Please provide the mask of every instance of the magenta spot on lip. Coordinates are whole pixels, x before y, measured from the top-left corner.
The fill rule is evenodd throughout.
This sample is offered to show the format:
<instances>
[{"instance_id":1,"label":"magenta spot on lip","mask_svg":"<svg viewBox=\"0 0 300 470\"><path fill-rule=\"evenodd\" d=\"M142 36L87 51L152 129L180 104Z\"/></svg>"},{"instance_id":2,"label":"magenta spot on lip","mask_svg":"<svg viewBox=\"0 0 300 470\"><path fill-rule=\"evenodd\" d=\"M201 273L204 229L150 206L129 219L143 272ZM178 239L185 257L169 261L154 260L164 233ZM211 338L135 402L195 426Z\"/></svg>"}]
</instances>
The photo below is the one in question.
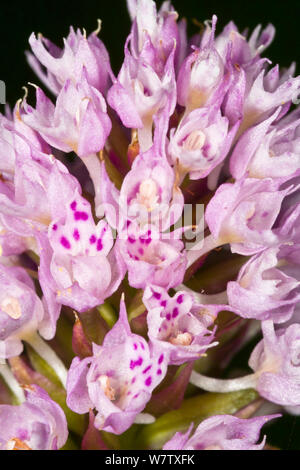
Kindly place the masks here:
<instances>
[{"instance_id":1,"label":"magenta spot on lip","mask_svg":"<svg viewBox=\"0 0 300 470\"><path fill-rule=\"evenodd\" d=\"M71 245L69 241L66 237L62 236L60 240L60 242L63 247L67 249L70 249L71 247Z\"/></svg>"},{"instance_id":2,"label":"magenta spot on lip","mask_svg":"<svg viewBox=\"0 0 300 470\"><path fill-rule=\"evenodd\" d=\"M57 230L57 226L55 223L52 227L52 228L55 232Z\"/></svg>"},{"instance_id":3,"label":"magenta spot on lip","mask_svg":"<svg viewBox=\"0 0 300 470\"><path fill-rule=\"evenodd\" d=\"M160 302L160 304L162 307L166 307L167 303L167 302L168 301L164 300Z\"/></svg>"},{"instance_id":4,"label":"magenta spot on lip","mask_svg":"<svg viewBox=\"0 0 300 470\"><path fill-rule=\"evenodd\" d=\"M164 356L165 355L161 354L158 360L158 364L161 364L164 358Z\"/></svg>"},{"instance_id":5,"label":"magenta spot on lip","mask_svg":"<svg viewBox=\"0 0 300 470\"><path fill-rule=\"evenodd\" d=\"M81 220L85 221L88 220L88 214L86 212L82 211L76 211L74 214L75 221L76 220Z\"/></svg>"},{"instance_id":6,"label":"magenta spot on lip","mask_svg":"<svg viewBox=\"0 0 300 470\"><path fill-rule=\"evenodd\" d=\"M177 299L177 303L180 304L183 302L183 294L182 294L180 295L179 295Z\"/></svg>"},{"instance_id":7,"label":"magenta spot on lip","mask_svg":"<svg viewBox=\"0 0 300 470\"><path fill-rule=\"evenodd\" d=\"M135 238L130 236L128 238L129 243L133 244L134 243L136 242Z\"/></svg>"},{"instance_id":8,"label":"magenta spot on lip","mask_svg":"<svg viewBox=\"0 0 300 470\"><path fill-rule=\"evenodd\" d=\"M175 318L178 316L179 312L177 307L176 306L173 310L172 317Z\"/></svg>"},{"instance_id":9,"label":"magenta spot on lip","mask_svg":"<svg viewBox=\"0 0 300 470\"><path fill-rule=\"evenodd\" d=\"M100 239L98 239L97 244L97 251L101 251L103 248L102 240Z\"/></svg>"},{"instance_id":10,"label":"magenta spot on lip","mask_svg":"<svg viewBox=\"0 0 300 470\"><path fill-rule=\"evenodd\" d=\"M134 258L136 261L140 259L139 258L138 256L134 256Z\"/></svg>"},{"instance_id":11,"label":"magenta spot on lip","mask_svg":"<svg viewBox=\"0 0 300 470\"><path fill-rule=\"evenodd\" d=\"M152 382L152 379L150 375L145 381L145 385L148 386L150 386Z\"/></svg>"},{"instance_id":12,"label":"magenta spot on lip","mask_svg":"<svg viewBox=\"0 0 300 470\"><path fill-rule=\"evenodd\" d=\"M143 361L142 357L139 357L136 361L132 360L130 362L130 369L132 369L132 370L136 367L142 365Z\"/></svg>"},{"instance_id":13,"label":"magenta spot on lip","mask_svg":"<svg viewBox=\"0 0 300 470\"><path fill-rule=\"evenodd\" d=\"M140 345L143 350L145 349L145 347L143 343L141 342L140 341Z\"/></svg>"},{"instance_id":14,"label":"magenta spot on lip","mask_svg":"<svg viewBox=\"0 0 300 470\"><path fill-rule=\"evenodd\" d=\"M147 235L151 235L151 230L148 230L147 233Z\"/></svg>"},{"instance_id":15,"label":"magenta spot on lip","mask_svg":"<svg viewBox=\"0 0 300 470\"><path fill-rule=\"evenodd\" d=\"M136 377L133 377L131 381L132 384L135 383L136 379Z\"/></svg>"},{"instance_id":16,"label":"magenta spot on lip","mask_svg":"<svg viewBox=\"0 0 300 470\"><path fill-rule=\"evenodd\" d=\"M145 242L147 245L151 243L152 239L150 236L149 238L145 240Z\"/></svg>"},{"instance_id":17,"label":"magenta spot on lip","mask_svg":"<svg viewBox=\"0 0 300 470\"><path fill-rule=\"evenodd\" d=\"M70 208L74 211L75 211L77 204L77 203L78 202L74 201L70 204Z\"/></svg>"},{"instance_id":18,"label":"magenta spot on lip","mask_svg":"<svg viewBox=\"0 0 300 470\"><path fill-rule=\"evenodd\" d=\"M90 243L93 244L96 242L96 236L95 235L91 235L89 239Z\"/></svg>"},{"instance_id":19,"label":"magenta spot on lip","mask_svg":"<svg viewBox=\"0 0 300 470\"><path fill-rule=\"evenodd\" d=\"M162 370L160 369L157 370L157 375L161 375L162 374Z\"/></svg>"},{"instance_id":20,"label":"magenta spot on lip","mask_svg":"<svg viewBox=\"0 0 300 470\"><path fill-rule=\"evenodd\" d=\"M140 247L138 251L140 255L143 255L144 254L144 250L141 248Z\"/></svg>"},{"instance_id":21,"label":"magenta spot on lip","mask_svg":"<svg viewBox=\"0 0 300 470\"><path fill-rule=\"evenodd\" d=\"M135 350L136 350L138 346L137 345L135 342L134 345L133 345Z\"/></svg>"},{"instance_id":22,"label":"magenta spot on lip","mask_svg":"<svg viewBox=\"0 0 300 470\"><path fill-rule=\"evenodd\" d=\"M151 369L152 365L149 365L149 366L145 368L142 372L144 375L146 373Z\"/></svg>"},{"instance_id":23,"label":"magenta spot on lip","mask_svg":"<svg viewBox=\"0 0 300 470\"><path fill-rule=\"evenodd\" d=\"M137 398L139 395L139 393L138 393L134 395L133 398Z\"/></svg>"},{"instance_id":24,"label":"magenta spot on lip","mask_svg":"<svg viewBox=\"0 0 300 470\"><path fill-rule=\"evenodd\" d=\"M266 217L269 213L266 211L262 213L262 217Z\"/></svg>"},{"instance_id":25,"label":"magenta spot on lip","mask_svg":"<svg viewBox=\"0 0 300 470\"><path fill-rule=\"evenodd\" d=\"M171 318L171 314L169 313L166 315L166 319L169 321Z\"/></svg>"},{"instance_id":26,"label":"magenta spot on lip","mask_svg":"<svg viewBox=\"0 0 300 470\"><path fill-rule=\"evenodd\" d=\"M161 298L161 294L157 292L153 292L153 295L155 299L159 300Z\"/></svg>"},{"instance_id":27,"label":"magenta spot on lip","mask_svg":"<svg viewBox=\"0 0 300 470\"><path fill-rule=\"evenodd\" d=\"M145 239L141 237L139 237L140 243L143 244L145 243Z\"/></svg>"},{"instance_id":28,"label":"magenta spot on lip","mask_svg":"<svg viewBox=\"0 0 300 470\"><path fill-rule=\"evenodd\" d=\"M78 229L75 229L73 233L73 237L77 242L80 238L80 235Z\"/></svg>"}]
</instances>

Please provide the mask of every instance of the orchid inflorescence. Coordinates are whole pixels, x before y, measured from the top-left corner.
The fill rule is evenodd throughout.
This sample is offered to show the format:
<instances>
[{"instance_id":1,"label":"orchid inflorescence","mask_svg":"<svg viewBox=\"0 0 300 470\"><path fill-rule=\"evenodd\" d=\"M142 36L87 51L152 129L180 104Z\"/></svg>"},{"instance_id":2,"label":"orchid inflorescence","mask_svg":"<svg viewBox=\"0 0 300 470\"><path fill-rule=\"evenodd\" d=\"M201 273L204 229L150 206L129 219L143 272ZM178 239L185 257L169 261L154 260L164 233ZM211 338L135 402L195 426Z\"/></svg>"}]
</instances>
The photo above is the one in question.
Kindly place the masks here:
<instances>
[{"instance_id":1,"label":"orchid inflorescence","mask_svg":"<svg viewBox=\"0 0 300 470\"><path fill-rule=\"evenodd\" d=\"M261 426L285 413L300 414L300 200L300 111L294 105L300 92L300 77L294 77L295 65L283 71L262 56L276 33L273 25L241 33L232 21L217 35L217 16L202 25L199 33L188 39L186 19L180 19L169 1L165 1L158 11L153 0L126 0L133 24L124 49L125 58L117 77L112 70L108 52L99 37L101 22L91 35L71 27L62 49L40 35L31 34L27 60L52 97L34 84L35 104L31 106L28 89L11 112L8 106L0 122L0 233L1 253L0 276L0 450L81 448L86 449L265 449L266 437L260 438ZM233 360L255 337L258 341L249 359L250 373L238 371Z\"/></svg>"}]
</instances>

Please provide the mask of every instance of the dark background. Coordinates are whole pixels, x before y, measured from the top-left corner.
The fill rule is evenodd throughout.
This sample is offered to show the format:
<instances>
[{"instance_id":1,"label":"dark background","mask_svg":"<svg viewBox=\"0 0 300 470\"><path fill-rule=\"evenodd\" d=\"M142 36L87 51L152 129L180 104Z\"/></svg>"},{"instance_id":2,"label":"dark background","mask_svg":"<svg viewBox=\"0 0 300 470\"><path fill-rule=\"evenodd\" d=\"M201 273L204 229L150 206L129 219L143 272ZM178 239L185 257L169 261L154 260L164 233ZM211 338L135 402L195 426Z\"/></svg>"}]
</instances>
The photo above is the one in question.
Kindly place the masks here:
<instances>
[{"instance_id":1,"label":"dark background","mask_svg":"<svg viewBox=\"0 0 300 470\"><path fill-rule=\"evenodd\" d=\"M7 101L13 104L23 93L21 87L29 81L39 82L25 61L24 50L28 48L28 38L32 30L36 33L40 32L58 45L62 45L62 38L67 36L70 26L85 28L88 33L96 29L98 17L102 19L102 29L100 36L110 52L113 68L117 73L123 57L123 44L129 30L130 23L125 0L83 0L76 2L69 0L29 0L23 1L6 0L1 2L0 11L0 52L1 66L0 79L5 80L7 92ZM225 0L221 1L211 0L174 0L173 4L181 17L185 16L191 25L193 18L202 21L211 18L214 13L218 15L218 32L229 20L233 19L241 31L248 26L252 31L259 22L265 27L270 21L275 25L277 32L275 40L266 53L273 62L287 66L293 61L299 61L300 56L299 41L300 1L296 2L290 0L273 2L254 0ZM190 32L196 32L196 27L190 26ZM161 5L161 0L156 2Z\"/></svg>"},{"instance_id":2,"label":"dark background","mask_svg":"<svg viewBox=\"0 0 300 470\"><path fill-rule=\"evenodd\" d=\"M125 0L82 0L78 2L73 2L69 0L39 1L28 0L23 2L5 0L1 2L0 13L0 52L1 66L0 79L5 81L6 86L7 100L12 106L23 94L22 88L28 81L40 83L28 66L25 59L24 50L28 48L28 38L31 32L41 33L58 45L62 45L62 38L67 36L70 26L85 28L88 34L97 28L97 18L102 19L102 29L100 36L109 50L114 71L118 72L123 56L123 46L130 27L130 23ZM189 20L191 33L196 32L196 28L192 24L192 18L202 21L211 18L214 13L218 16L218 24L217 31L221 31L224 25L232 19L238 26L241 31L248 26L251 32L259 22L265 27L270 21L275 25L277 32L274 42L265 54L275 63L279 63L284 66L289 66L292 61L300 62L299 36L300 30L300 1L294 2L290 0L271 2L263 0L239 1L193 0L173 0L173 4L180 16L184 16ZM300 449L300 418L285 416L273 425L269 425L266 429L270 443L283 449ZM246 364L253 345L245 353L239 360ZM300 73L299 64L296 70Z\"/></svg>"}]
</instances>

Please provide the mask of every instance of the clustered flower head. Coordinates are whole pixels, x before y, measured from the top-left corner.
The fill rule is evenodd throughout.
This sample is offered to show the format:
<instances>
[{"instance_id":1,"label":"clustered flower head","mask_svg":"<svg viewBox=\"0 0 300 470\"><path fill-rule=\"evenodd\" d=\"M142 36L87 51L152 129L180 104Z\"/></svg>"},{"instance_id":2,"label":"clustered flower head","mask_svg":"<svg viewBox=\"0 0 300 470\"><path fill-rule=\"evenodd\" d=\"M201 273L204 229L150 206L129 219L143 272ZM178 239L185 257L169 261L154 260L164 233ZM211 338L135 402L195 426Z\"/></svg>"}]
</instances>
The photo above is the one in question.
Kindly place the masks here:
<instances>
[{"instance_id":1,"label":"clustered flower head","mask_svg":"<svg viewBox=\"0 0 300 470\"><path fill-rule=\"evenodd\" d=\"M153 0L126 0L133 25L124 47L124 60L117 76L111 68L107 49L99 37L101 22L93 33L71 29L61 49L41 35L31 34L26 58L47 91L34 84L17 103L0 117L0 450L81 448L86 449L132 449L257 450L265 448L267 437L260 434L262 425L284 413L300 414L300 112L294 105L300 92L300 77L294 77L295 64L284 70L263 55L276 34L272 24L263 29L259 26L252 32L240 32L232 21L220 32L216 16L204 22L200 31L189 39L186 20L180 18L168 0L158 10ZM256 338L257 342L243 373L235 369L235 359L246 344ZM273 414L264 415L264 403Z\"/></svg>"}]
</instances>

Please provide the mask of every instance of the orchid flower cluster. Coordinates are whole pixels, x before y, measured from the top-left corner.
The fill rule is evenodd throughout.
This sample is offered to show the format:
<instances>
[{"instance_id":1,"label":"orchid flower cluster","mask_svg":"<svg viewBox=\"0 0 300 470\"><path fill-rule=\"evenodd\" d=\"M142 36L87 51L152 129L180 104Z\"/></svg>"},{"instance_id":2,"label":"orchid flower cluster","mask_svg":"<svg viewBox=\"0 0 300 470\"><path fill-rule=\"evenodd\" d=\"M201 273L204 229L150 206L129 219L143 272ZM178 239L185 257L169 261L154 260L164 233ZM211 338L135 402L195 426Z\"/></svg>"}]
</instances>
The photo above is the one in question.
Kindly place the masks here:
<instances>
[{"instance_id":1,"label":"orchid flower cluster","mask_svg":"<svg viewBox=\"0 0 300 470\"><path fill-rule=\"evenodd\" d=\"M168 0L158 10L153 0L126 0L133 25L124 47L124 60L118 75L113 74L107 49L99 37L101 22L92 34L71 28L62 49L41 35L30 35L27 60L49 93L34 84L32 89L0 118L0 279L0 450L81 448L86 449L264 449L267 437L259 437L263 425L285 413L300 414L300 109L294 106L300 91L300 77L294 77L295 65L283 70L263 56L274 37L274 26L241 32L232 21L217 35L217 16L205 22L195 36L188 38L186 20L180 19ZM249 371L240 371L231 365L244 346L258 338L249 360Z\"/></svg>"}]
</instances>

